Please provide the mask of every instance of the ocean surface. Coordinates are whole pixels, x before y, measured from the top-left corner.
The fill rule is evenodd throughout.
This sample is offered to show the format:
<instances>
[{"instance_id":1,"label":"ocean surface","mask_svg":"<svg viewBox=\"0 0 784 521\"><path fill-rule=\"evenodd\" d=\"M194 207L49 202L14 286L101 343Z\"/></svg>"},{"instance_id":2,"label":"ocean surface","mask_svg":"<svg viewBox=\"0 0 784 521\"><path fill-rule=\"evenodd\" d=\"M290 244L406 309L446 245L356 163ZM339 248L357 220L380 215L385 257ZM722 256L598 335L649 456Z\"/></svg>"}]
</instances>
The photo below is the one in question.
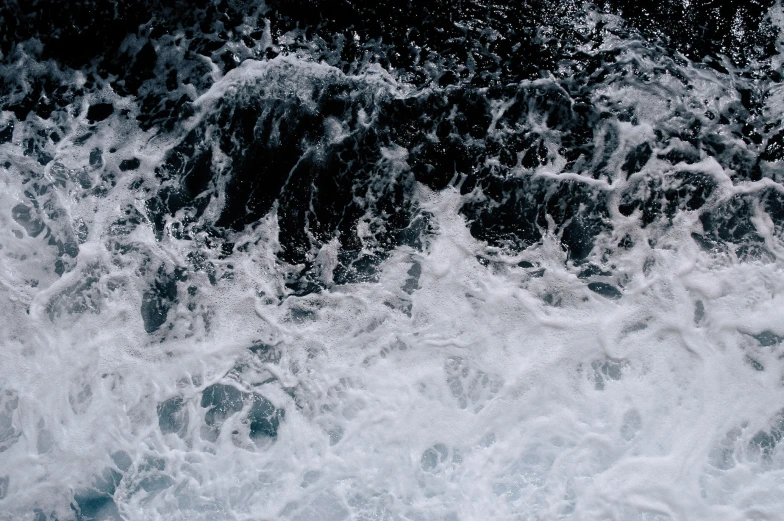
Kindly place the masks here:
<instances>
[{"instance_id":1,"label":"ocean surface","mask_svg":"<svg viewBox=\"0 0 784 521\"><path fill-rule=\"evenodd\" d=\"M0 7L0 521L206 520L225 521L775 521L784 519L784 14L780 0L663 0L659 2L516 0L268 0L5 0Z\"/></svg>"}]
</instances>

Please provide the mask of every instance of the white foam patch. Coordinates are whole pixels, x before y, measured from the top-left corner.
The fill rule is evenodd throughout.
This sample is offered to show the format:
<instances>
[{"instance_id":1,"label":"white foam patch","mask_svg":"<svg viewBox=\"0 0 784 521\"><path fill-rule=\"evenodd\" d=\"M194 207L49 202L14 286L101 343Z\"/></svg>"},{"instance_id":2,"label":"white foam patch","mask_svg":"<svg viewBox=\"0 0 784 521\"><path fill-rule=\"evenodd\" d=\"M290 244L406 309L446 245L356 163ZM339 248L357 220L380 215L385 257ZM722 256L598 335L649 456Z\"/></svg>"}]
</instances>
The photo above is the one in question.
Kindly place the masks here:
<instances>
[{"instance_id":1,"label":"white foam patch","mask_svg":"<svg viewBox=\"0 0 784 521\"><path fill-rule=\"evenodd\" d=\"M383 264L379 282L349 285L301 298L267 299L279 276L271 269L274 229L263 232L255 249L234 253L235 280L199 286L210 324L193 330L191 337L161 342L143 332L134 276L111 262L100 244L83 244L74 271L40 291L25 306L4 288L2 344L3 389L19 402L1 411L6 431L20 434L0 455L9 489L2 503L7 518L26 518L37 507L67 519L69 494L92 487L123 450L131 463L112 495L120 513L128 519L608 519L742 519L771 516L783 506L780 491L784 460L779 444L766 448L758 433L771 431L784 402L779 344L764 347L752 336L768 330L780 336L783 280L778 264L723 265L694 249L653 250L654 268L632 279L620 300L609 300L591 292L564 267L557 245L543 244L536 253L545 275L534 279L510 264L480 265L475 256L484 251L457 212L461 200L455 192L432 193L421 188L420 206L433 214L436 231L424 253L400 248ZM286 413L274 440L251 441L239 413L227 418L214 442L206 438L200 391L217 382L260 393ZM94 309L53 318L45 311L50 302L72 302L90 273L101 290ZM162 432L158 404L178 396L188 423L180 432ZM280 361L255 360L246 349L260 340L280 350ZM422 268L411 294L403 291L413 262ZM193 320L193 314L175 311L172 322ZM765 368L756 371L750 357Z\"/></svg>"}]
</instances>

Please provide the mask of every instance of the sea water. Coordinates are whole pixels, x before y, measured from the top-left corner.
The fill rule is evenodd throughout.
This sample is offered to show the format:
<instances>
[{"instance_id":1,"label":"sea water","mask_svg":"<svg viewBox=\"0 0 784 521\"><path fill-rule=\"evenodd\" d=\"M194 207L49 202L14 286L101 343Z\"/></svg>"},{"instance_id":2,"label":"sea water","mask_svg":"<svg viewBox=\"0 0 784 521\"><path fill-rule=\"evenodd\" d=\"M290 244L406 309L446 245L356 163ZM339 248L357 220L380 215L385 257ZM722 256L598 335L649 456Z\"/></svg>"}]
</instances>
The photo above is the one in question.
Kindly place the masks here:
<instances>
[{"instance_id":1,"label":"sea water","mask_svg":"<svg viewBox=\"0 0 784 521\"><path fill-rule=\"evenodd\" d=\"M539 161L527 165L524 151L507 167L501 151L489 152L476 168L487 168L504 188L499 196L450 160L443 187L413 177L420 151L400 133L378 139L377 151L356 160L365 164L344 204L357 210L327 233L318 204L342 197L327 185L347 182L337 170L308 177L318 167L366 142L350 141L370 129L381 135L396 105L450 94L460 86L419 86L377 64L347 71L300 51L247 59L228 72L213 70L211 85L193 94L192 113L171 130L138 127L135 100L104 85L68 108L55 124L30 115L24 122L3 111L13 135L0 149L0 520L313 520L775 520L784 515L784 350L784 288L780 162L764 161L758 179L742 178L721 157L724 149L754 150L717 120L730 107L744 110L733 84L743 76L671 57L635 40L608 36L601 45L621 57L585 94L608 114L593 122L592 153L578 163L567 157L565 133L536 91L556 99L564 89L554 78L521 80L502 96L479 88L489 112L481 134L450 132L466 143L537 134ZM240 160L217 142L238 139L220 120L253 107L253 139L266 136L273 151L243 160L272 166L284 149L286 128L323 111L323 89L343 89L350 111L318 120L268 208L248 193L261 189L249 182L231 185ZM191 143L183 163L209 151L210 178L197 189L188 188L198 166L166 167L181 143ZM658 134L679 132L697 118L703 140L722 138L725 148L698 151L684 139L662 140ZM395 203L408 213L405 238L383 242L393 211L382 203L397 189L405 195ZM784 89L769 82L758 116L780 125ZM59 140L31 153L30 135L57 127ZM488 220L512 196L522 210L516 218ZM89 121L88 110L101 101L113 111L100 122ZM488 235L493 226L529 226L534 239L522 232ZM292 222L301 227L303 253L290 244ZM62 70L65 83L85 84L82 72ZM173 203L175 190L192 191L184 203ZM628 161L647 146L651 149L634 167ZM235 224L245 212L256 213L249 223ZM429 143L448 142L432 132Z\"/></svg>"}]
</instances>

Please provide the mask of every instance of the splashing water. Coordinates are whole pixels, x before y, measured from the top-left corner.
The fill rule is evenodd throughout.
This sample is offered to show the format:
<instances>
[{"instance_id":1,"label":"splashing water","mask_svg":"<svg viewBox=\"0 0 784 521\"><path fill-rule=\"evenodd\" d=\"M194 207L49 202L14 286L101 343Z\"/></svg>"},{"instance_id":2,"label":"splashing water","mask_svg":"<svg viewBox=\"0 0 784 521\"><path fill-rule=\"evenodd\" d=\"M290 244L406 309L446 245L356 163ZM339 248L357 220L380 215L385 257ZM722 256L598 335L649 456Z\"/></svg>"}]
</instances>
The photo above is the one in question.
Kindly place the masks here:
<instances>
[{"instance_id":1,"label":"splashing water","mask_svg":"<svg viewBox=\"0 0 784 521\"><path fill-rule=\"evenodd\" d=\"M780 5L763 7L755 30L753 8L715 19L733 29L701 50L663 32L662 18L640 27L637 12L572 3L542 6L471 2L457 9L434 2L408 15L346 3L333 19L275 4L207 3L175 23L161 11L130 35L97 34L119 57L75 63L44 36L4 46L0 167L0 520L208 519L213 520L611 520L777 519L784 506L784 324L784 217ZM701 10L684 1L678 27L689 26Z\"/></svg>"}]
</instances>

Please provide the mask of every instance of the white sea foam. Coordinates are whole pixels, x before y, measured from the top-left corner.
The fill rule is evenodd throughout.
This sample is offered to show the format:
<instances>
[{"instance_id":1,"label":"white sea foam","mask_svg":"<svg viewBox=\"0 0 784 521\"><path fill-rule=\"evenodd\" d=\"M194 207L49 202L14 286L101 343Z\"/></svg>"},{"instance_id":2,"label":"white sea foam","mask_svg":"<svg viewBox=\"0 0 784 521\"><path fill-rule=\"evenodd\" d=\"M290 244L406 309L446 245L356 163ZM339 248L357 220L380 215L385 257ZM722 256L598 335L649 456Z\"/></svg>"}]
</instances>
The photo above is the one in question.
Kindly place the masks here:
<instances>
[{"instance_id":1,"label":"white sea foam","mask_svg":"<svg viewBox=\"0 0 784 521\"><path fill-rule=\"evenodd\" d=\"M754 435L771 429L784 403L779 346L761 347L752 336L768 330L780 335L783 282L778 264L720 264L694 248L632 252L629 264L641 264L643 253L655 263L647 275L635 273L618 301L597 296L564 267L555 244L530 252L546 271L541 278L530 278L519 268L500 263L484 267L475 260L484 247L472 238L457 211L460 199L455 192L431 193L422 188L420 204L434 215L437 229L425 253L398 249L384 265L380 282L348 285L319 294L267 304L258 294L276 285L268 243L235 256L235 280L216 290L200 285L210 327L191 327L191 337L161 343L144 335L132 273L109 262L100 244L82 244L76 269L27 302L3 299L3 389L16 403L2 412L20 437L2 454L4 474L9 480L4 508L8 519L24 518L34 507L54 509L61 518L69 490L89 487L112 463L111 455L124 450L132 462L114 496L121 513L131 519L727 519L774 518L782 505L780 490L784 464L779 446L769 451L754 445ZM255 443L242 434L238 416L229 418L214 444L202 439L199 391L218 381L257 391L287 412L276 441ZM72 281L84 280L88 271L97 278L96 309L63 319L46 317L45 307L65 294L76 296ZM181 396L190 421L183 433L161 433L155 406L173 396ZM237 372L247 347L260 339L282 351L280 362ZM412 262L421 265L421 274L410 296L403 291ZM176 328L194 317L176 312ZM410 316L399 304L410 298ZM766 367L757 372L747 357ZM108 290L111 280L120 280L118 289Z\"/></svg>"},{"instance_id":2,"label":"white sea foam","mask_svg":"<svg viewBox=\"0 0 784 521\"><path fill-rule=\"evenodd\" d=\"M745 262L701 250L688 236L698 225L696 217L684 211L668 230L636 230L635 246L612 260L622 284L622 297L612 300L590 290L569 266L555 236L515 256L496 251L473 238L459 210L462 198L451 188L437 194L418 186L418 205L433 215L433 232L422 252L400 246L382 264L378 281L332 286L320 293L284 298L274 209L259 226L235 237L239 247L227 258L211 257L219 273L232 273L214 285L198 271L179 285L197 287L196 307L180 302L170 310L165 331L147 335L139 311L146 286L140 274L151 257L180 266L195 244L168 236L158 242L147 223L124 239L132 248L119 257L110 251L111 225L127 204L143 210L142 196L130 189L130 175L104 199L80 198L66 186L54 189L62 220L88 223L73 269L59 278L53 271L56 255L43 234L32 238L11 217L11 208L25 199L19 178L29 161L9 143L4 150L15 162L0 172L0 317L0 519L35 519L34 509L62 520L74 517L73 497L113 497L95 509L99 518L116 511L126 519L347 520L710 520L777 519L784 505L782 346L771 339L784 337L784 279L780 260ZM251 82L260 82L271 97L291 81L305 100L310 83L341 72L326 66L287 59L264 65L248 63L226 76L197 104L202 110ZM204 390L221 383L249 394L217 430L202 404ZM247 420L253 391L284 412L275 439L251 436ZM625 99L654 120L662 114L662 94L613 87L605 94ZM138 135L126 144L142 159L141 174L150 180L166 146ZM716 200L763 185L733 186L717 162L707 159L687 167L709 173L721 184ZM63 145L54 161L74 177L88 160L83 150ZM330 287L338 246L329 242L316 257L323 283ZM363 81L389 95L405 95L381 72ZM769 220L754 222L772 252L781 251ZM390 168L406 168L406 149L384 150ZM633 147L649 127L622 128L625 146ZM608 188L627 181L584 179ZM536 263L536 270L518 267L522 258ZM330 135L339 140L345 131L335 126ZM579 175L541 171L540 176ZM620 230L626 218L613 212ZM644 239L658 233L655 248ZM53 228L58 220L41 217Z\"/></svg>"}]
</instances>

